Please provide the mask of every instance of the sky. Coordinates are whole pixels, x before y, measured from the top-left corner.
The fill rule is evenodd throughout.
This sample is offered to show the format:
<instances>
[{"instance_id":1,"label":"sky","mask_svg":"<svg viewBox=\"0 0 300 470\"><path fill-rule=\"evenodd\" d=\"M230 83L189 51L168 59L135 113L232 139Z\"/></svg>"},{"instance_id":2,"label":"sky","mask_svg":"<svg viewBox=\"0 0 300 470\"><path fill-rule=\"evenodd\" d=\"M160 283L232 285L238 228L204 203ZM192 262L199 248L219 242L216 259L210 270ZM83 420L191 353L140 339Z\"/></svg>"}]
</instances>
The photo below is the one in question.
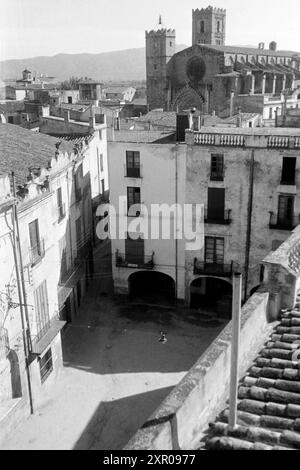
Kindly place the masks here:
<instances>
[{"instance_id":1,"label":"sky","mask_svg":"<svg viewBox=\"0 0 300 470\"><path fill-rule=\"evenodd\" d=\"M210 4L227 10L226 35L226 44L237 45L257 45L262 41L267 45L273 40L277 41L279 49L300 51L300 37L299 30L300 0L207 0L187 0L180 2L172 0L23 0L0 0L0 60L29 58L43 55L50 56L60 53L96 53L140 47L144 47L145 31L154 28L158 22L158 15L162 14L164 25L176 29L176 43L191 46L192 26L192 9L207 7Z\"/></svg>"}]
</instances>

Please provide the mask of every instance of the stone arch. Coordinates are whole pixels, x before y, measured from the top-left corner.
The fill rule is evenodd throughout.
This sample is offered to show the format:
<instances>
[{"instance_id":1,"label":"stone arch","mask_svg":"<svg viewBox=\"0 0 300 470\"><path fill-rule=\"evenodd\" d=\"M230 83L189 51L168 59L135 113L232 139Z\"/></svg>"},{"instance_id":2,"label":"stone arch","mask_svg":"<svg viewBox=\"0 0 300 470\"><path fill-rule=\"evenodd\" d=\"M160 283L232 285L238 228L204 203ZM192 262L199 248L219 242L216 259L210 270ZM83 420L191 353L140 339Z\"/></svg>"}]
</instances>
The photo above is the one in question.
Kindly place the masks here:
<instances>
[{"instance_id":1,"label":"stone arch","mask_svg":"<svg viewBox=\"0 0 300 470\"><path fill-rule=\"evenodd\" d=\"M170 275L157 271L148 271L136 271L128 277L128 286L129 296L131 300L141 300L150 303L165 304L163 303L172 304L175 302L176 292L175 281Z\"/></svg>"},{"instance_id":2,"label":"stone arch","mask_svg":"<svg viewBox=\"0 0 300 470\"><path fill-rule=\"evenodd\" d=\"M217 316L228 319L231 319L232 305L232 282L227 278L207 276L198 276L191 281L190 286L190 307L198 310L203 313L212 313Z\"/></svg>"},{"instance_id":3,"label":"stone arch","mask_svg":"<svg viewBox=\"0 0 300 470\"><path fill-rule=\"evenodd\" d=\"M189 86L181 89L176 95L171 106L173 111L181 111L189 109L194 107L201 111L205 100L202 95L193 88Z\"/></svg>"}]
</instances>

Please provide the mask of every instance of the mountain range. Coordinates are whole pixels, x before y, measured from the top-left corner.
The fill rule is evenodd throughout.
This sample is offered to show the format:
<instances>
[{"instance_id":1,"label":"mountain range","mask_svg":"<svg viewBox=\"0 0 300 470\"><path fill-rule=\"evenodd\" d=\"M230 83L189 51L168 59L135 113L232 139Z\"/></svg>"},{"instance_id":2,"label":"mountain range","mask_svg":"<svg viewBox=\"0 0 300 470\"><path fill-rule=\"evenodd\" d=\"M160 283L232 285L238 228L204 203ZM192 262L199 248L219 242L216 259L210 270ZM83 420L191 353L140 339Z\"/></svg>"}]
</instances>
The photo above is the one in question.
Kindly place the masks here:
<instances>
[{"instance_id":1,"label":"mountain range","mask_svg":"<svg viewBox=\"0 0 300 470\"><path fill-rule=\"evenodd\" d=\"M0 79L4 80L20 78L23 70L27 68L34 73L38 74L42 73L48 76L55 77L57 81L66 80L72 76L79 77L87 77L101 80L105 82L110 81L140 81L146 78L145 48L131 49L94 54L85 53L77 54L65 54L61 53L54 56L43 56L25 59L17 59L2 61L0 63ZM178 45L175 51L179 52L188 46L182 45Z\"/></svg>"}]
</instances>

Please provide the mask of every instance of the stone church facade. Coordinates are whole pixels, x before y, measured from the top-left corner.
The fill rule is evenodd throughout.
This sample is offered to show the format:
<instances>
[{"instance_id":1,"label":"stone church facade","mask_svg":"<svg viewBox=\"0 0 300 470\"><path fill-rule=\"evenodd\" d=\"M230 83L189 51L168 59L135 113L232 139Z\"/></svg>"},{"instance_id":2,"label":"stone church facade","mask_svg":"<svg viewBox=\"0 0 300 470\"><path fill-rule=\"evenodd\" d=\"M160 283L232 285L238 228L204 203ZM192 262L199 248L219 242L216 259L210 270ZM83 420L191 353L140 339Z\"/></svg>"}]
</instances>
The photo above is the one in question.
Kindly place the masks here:
<instances>
[{"instance_id":1,"label":"stone church facade","mask_svg":"<svg viewBox=\"0 0 300 470\"><path fill-rule=\"evenodd\" d=\"M262 42L257 48L230 46L225 46L226 10L210 7L200 10L192 10L192 46L175 54L175 46L176 34L174 29L164 29L161 25L155 30L146 32L147 94L149 109L161 108L168 110L180 111L195 107L203 112L210 113L214 110L220 117L226 117L239 108L244 112L263 113L264 97L279 97L283 91L288 94L295 90L300 83L300 54L292 51L278 51L276 42L272 41L267 50Z\"/></svg>"}]
</instances>

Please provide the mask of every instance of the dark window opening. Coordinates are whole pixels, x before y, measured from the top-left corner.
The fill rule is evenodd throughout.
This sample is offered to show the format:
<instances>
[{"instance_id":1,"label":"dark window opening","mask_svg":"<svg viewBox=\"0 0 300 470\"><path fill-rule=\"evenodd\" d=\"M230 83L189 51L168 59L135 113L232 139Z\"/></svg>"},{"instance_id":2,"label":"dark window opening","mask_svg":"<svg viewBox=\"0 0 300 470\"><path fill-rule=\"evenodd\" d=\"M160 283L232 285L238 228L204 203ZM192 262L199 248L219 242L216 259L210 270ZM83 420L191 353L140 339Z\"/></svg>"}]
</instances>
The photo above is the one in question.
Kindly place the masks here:
<instances>
[{"instance_id":1,"label":"dark window opening","mask_svg":"<svg viewBox=\"0 0 300 470\"><path fill-rule=\"evenodd\" d=\"M126 153L126 176L129 177L140 177L140 152L128 151Z\"/></svg>"},{"instance_id":2,"label":"dark window opening","mask_svg":"<svg viewBox=\"0 0 300 470\"><path fill-rule=\"evenodd\" d=\"M53 363L51 347L44 355L43 357L39 359L40 372L41 380L42 384L45 381L53 370Z\"/></svg>"},{"instance_id":3,"label":"dark window opening","mask_svg":"<svg viewBox=\"0 0 300 470\"><path fill-rule=\"evenodd\" d=\"M8 116L8 123L13 124L14 122L14 117L12 116Z\"/></svg>"},{"instance_id":4,"label":"dark window opening","mask_svg":"<svg viewBox=\"0 0 300 470\"><path fill-rule=\"evenodd\" d=\"M281 184L286 185L295 185L295 180L296 162L296 158L292 157L294 158L283 157L282 175L281 180Z\"/></svg>"},{"instance_id":5,"label":"dark window opening","mask_svg":"<svg viewBox=\"0 0 300 470\"><path fill-rule=\"evenodd\" d=\"M207 211L207 215L206 219L209 220L223 221L225 214L225 189L221 188L208 188L208 198Z\"/></svg>"},{"instance_id":6,"label":"dark window opening","mask_svg":"<svg viewBox=\"0 0 300 470\"><path fill-rule=\"evenodd\" d=\"M71 104L72 104L72 97L69 96L68 99L68 103Z\"/></svg>"},{"instance_id":7,"label":"dark window opening","mask_svg":"<svg viewBox=\"0 0 300 470\"><path fill-rule=\"evenodd\" d=\"M211 157L211 178L210 176L211 181L223 181L224 179L224 158L223 154L212 154Z\"/></svg>"},{"instance_id":8,"label":"dark window opening","mask_svg":"<svg viewBox=\"0 0 300 470\"><path fill-rule=\"evenodd\" d=\"M134 187L128 187L127 190L127 200L128 212L128 216L135 217L139 217L140 213L140 210L137 210L133 213L132 209L130 212L131 207L135 205L140 205L141 201L141 199L140 188Z\"/></svg>"},{"instance_id":9,"label":"dark window opening","mask_svg":"<svg viewBox=\"0 0 300 470\"><path fill-rule=\"evenodd\" d=\"M203 33L205 32L205 25L204 21L201 21L200 24L200 32Z\"/></svg>"}]
</instances>

